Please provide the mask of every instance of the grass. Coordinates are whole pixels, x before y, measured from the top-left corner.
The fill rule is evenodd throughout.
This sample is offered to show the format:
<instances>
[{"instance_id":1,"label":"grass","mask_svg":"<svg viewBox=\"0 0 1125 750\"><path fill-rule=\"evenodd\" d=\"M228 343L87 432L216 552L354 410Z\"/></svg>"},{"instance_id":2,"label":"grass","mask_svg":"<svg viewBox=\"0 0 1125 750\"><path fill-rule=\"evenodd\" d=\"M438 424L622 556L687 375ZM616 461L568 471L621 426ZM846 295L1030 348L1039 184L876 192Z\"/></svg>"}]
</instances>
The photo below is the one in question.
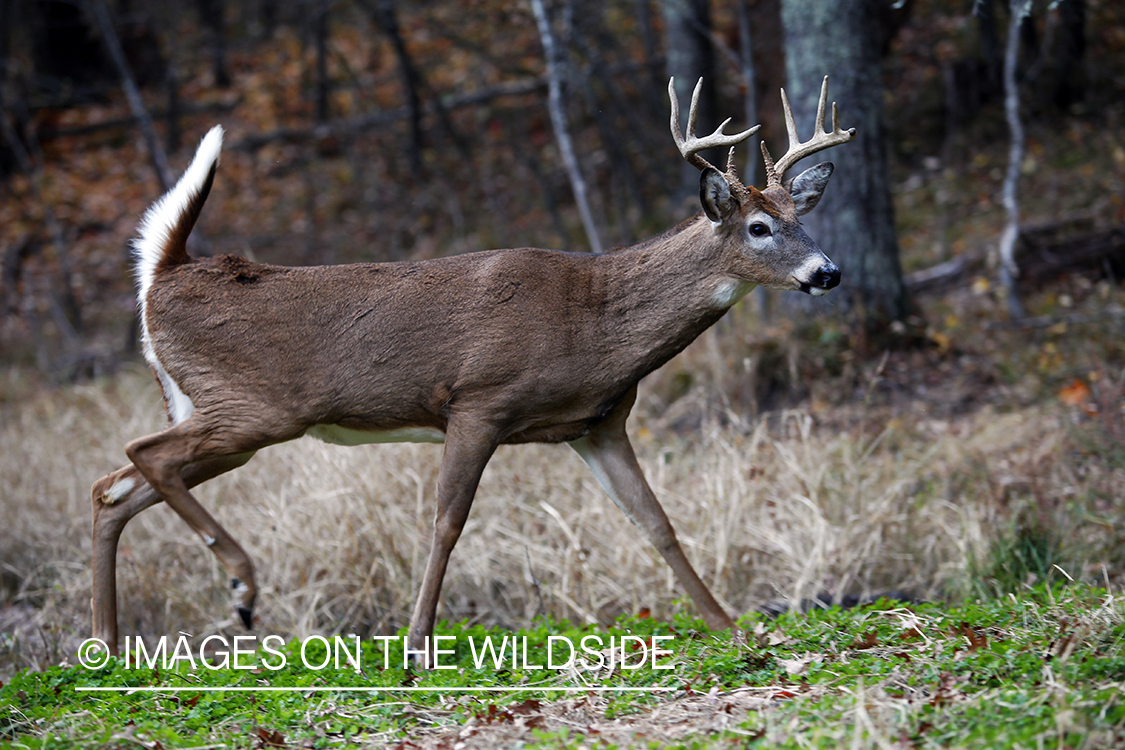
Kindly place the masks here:
<instances>
[{"instance_id":1,"label":"grass","mask_svg":"<svg viewBox=\"0 0 1125 750\"><path fill-rule=\"evenodd\" d=\"M529 664L544 664L547 639L636 635L635 642L661 635L671 654L657 662L671 669L536 670L476 665L468 642L513 635L498 629L442 623L437 632L453 643L456 669L412 673L397 667L397 648L385 670L381 649L364 642L360 670L304 667L297 639L269 654L248 654L252 663L289 662L282 669L222 670L126 666L120 658L97 670L65 665L16 675L0 692L0 739L14 747L144 746L149 747L364 747L379 743L402 747L491 747L521 741L540 748L633 746L805 748L868 747L1115 747L1125 740L1125 612L1121 599L1093 586L1055 584L1022 589L1018 594L951 607L882 601L861 608L816 610L771 620L756 614L741 621L748 643L733 643L729 633L710 634L689 617L623 619L609 629L552 621L517 632L528 641ZM666 688L657 693L594 692L609 687ZM86 687L144 688L146 692L79 692ZM325 657L314 640L304 658L315 666ZM269 692L207 690L231 687L293 688ZM511 688L502 694L458 690L483 686ZM388 688L388 693L348 692L347 687ZM583 688L567 694L543 686Z\"/></svg>"},{"instance_id":2,"label":"grass","mask_svg":"<svg viewBox=\"0 0 1125 750\"><path fill-rule=\"evenodd\" d=\"M753 424L706 422L698 435L677 436L667 424L642 413L633 426L643 465L701 574L732 611L744 613L767 601L898 589L935 599L965 589L970 561L985 559L994 526L1022 497L995 498L995 486L1067 446L1065 416L1048 407L1003 414L985 411L935 434L930 424L874 417L841 431L823 428L809 412L796 410ZM407 445L346 449L304 440L266 450L243 469L201 487L199 497L244 544L257 564L262 584L260 627L293 638L324 632L386 633L406 624L424 554L440 447ZM530 446L501 450L487 471L468 527L454 554L444 596L444 616L512 627L526 624L541 608L554 617L601 623L648 607L661 618L675 612L678 593L663 562L604 496L578 460L563 446ZM52 391L9 407L1 430L4 526L0 531L10 607L27 612L29 621L13 629L8 664L35 666L57 662L87 629L89 585L89 483L123 462L123 444L159 426L159 394L144 373L69 390ZM120 550L119 591L123 633L228 632L235 628L218 564L174 515L160 505L136 518L125 531ZM1085 481L1104 481L1095 471Z\"/></svg>"}]
</instances>

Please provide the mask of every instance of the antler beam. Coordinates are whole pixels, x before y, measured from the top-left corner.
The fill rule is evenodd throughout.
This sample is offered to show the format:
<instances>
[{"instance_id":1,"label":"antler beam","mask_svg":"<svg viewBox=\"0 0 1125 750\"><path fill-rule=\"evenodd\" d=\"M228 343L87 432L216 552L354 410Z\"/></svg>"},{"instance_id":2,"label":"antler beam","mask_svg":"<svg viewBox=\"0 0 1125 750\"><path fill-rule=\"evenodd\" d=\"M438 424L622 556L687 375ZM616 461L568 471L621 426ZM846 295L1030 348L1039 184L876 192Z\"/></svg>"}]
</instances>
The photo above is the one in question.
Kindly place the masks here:
<instances>
[{"instance_id":1,"label":"antler beam","mask_svg":"<svg viewBox=\"0 0 1125 750\"><path fill-rule=\"evenodd\" d=\"M726 134L722 132L731 121L728 117L711 135L701 138L695 137L695 128L698 111L698 104L703 78L699 79L693 91L685 136L680 130L678 99L675 92L674 77L669 80L668 91L671 104L671 114L670 123L673 138L683 157L691 164L702 171L714 167L702 157L699 152L712 148L725 147L733 148L753 135L761 128L758 124L745 131L735 134Z\"/></svg>"},{"instance_id":2,"label":"antler beam","mask_svg":"<svg viewBox=\"0 0 1125 750\"><path fill-rule=\"evenodd\" d=\"M781 185L781 180L787 170L803 158L836 145L846 143L855 138L856 132L854 128L843 130L839 127L836 102L832 104L833 127L831 132L826 132L825 125L828 83L828 76L824 76L816 116L815 132L809 141L801 144L792 110L783 88L781 92L789 142L788 151L775 163L769 153L764 142L761 144L767 177L767 185Z\"/></svg>"}]
</instances>

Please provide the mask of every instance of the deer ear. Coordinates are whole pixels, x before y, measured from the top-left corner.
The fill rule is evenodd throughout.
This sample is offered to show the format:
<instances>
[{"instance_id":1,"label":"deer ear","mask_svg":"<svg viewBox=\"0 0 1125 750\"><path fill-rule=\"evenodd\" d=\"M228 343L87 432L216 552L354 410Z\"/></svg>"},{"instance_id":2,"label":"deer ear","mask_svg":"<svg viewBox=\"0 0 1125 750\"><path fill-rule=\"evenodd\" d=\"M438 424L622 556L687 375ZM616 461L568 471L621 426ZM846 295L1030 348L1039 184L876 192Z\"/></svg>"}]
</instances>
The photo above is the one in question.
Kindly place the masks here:
<instances>
[{"instance_id":1,"label":"deer ear","mask_svg":"<svg viewBox=\"0 0 1125 750\"><path fill-rule=\"evenodd\" d=\"M704 211L709 219L716 224L721 223L737 207L737 203L731 192L730 186L726 178L714 167L708 167L701 173L700 184L700 200Z\"/></svg>"},{"instance_id":2,"label":"deer ear","mask_svg":"<svg viewBox=\"0 0 1125 750\"><path fill-rule=\"evenodd\" d=\"M811 211L819 202L834 169L833 162L824 162L805 171L785 184L785 188L794 202L797 215L801 216Z\"/></svg>"}]
</instances>

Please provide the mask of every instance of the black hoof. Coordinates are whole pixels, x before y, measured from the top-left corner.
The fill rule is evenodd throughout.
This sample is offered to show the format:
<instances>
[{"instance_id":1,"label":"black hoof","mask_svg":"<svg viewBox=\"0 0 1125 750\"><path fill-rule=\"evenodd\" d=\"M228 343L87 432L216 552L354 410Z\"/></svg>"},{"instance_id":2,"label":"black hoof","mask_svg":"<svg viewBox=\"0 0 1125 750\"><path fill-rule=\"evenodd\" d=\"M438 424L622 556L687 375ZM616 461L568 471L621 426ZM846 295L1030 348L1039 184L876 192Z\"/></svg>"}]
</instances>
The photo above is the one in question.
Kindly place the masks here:
<instances>
[{"instance_id":1,"label":"black hoof","mask_svg":"<svg viewBox=\"0 0 1125 750\"><path fill-rule=\"evenodd\" d=\"M253 630L253 613L250 608L242 607L238 607L237 610L239 617L247 630Z\"/></svg>"}]
</instances>

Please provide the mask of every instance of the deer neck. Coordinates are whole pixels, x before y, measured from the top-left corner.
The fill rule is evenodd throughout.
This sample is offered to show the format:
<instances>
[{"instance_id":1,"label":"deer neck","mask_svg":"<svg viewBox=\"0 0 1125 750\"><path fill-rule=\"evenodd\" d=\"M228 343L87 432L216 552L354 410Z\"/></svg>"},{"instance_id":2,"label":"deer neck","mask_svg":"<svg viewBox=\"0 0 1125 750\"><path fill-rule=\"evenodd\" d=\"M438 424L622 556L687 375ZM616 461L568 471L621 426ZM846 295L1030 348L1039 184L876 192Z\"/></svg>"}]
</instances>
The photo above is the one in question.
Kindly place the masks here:
<instances>
[{"instance_id":1,"label":"deer neck","mask_svg":"<svg viewBox=\"0 0 1125 750\"><path fill-rule=\"evenodd\" d=\"M754 285L736 278L730 274L729 251L715 234L710 222L701 213L660 236L604 257L616 266L613 285L607 285L605 330L620 334L612 337L624 356L631 359L647 374L675 356L715 322Z\"/></svg>"}]
</instances>

